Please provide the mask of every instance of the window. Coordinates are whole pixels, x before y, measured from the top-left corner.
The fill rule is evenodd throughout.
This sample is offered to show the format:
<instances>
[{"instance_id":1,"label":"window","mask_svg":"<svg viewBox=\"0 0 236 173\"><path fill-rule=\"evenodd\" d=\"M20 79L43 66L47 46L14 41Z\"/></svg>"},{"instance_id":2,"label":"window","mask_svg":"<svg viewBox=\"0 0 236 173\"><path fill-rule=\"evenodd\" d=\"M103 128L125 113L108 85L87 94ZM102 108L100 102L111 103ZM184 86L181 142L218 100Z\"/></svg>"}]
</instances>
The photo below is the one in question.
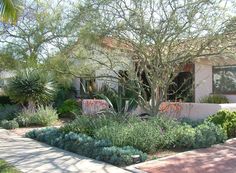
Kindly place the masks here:
<instances>
[{"instance_id":1,"label":"window","mask_svg":"<svg viewBox=\"0 0 236 173\"><path fill-rule=\"evenodd\" d=\"M213 91L214 93L223 94L236 94L236 65L232 65L234 66L217 66L213 67Z\"/></svg>"}]
</instances>

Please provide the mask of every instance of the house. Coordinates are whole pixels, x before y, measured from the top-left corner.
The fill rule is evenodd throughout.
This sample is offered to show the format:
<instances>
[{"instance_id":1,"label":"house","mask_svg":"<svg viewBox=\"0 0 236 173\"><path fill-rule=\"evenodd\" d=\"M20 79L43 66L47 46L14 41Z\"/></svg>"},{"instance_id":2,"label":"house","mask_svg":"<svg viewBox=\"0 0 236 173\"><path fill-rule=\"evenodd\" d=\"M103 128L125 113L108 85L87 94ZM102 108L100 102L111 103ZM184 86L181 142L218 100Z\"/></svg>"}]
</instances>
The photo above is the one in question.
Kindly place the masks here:
<instances>
[{"instance_id":1,"label":"house","mask_svg":"<svg viewBox=\"0 0 236 173\"><path fill-rule=\"evenodd\" d=\"M168 96L167 101L176 101L199 102L203 97L208 96L212 94L220 94L224 95L228 98L231 103L236 103L236 58L222 57L201 57L192 62L188 63L184 65L182 69L179 73L174 80L175 85L170 87L168 93L175 93ZM116 52L116 58L112 56L112 60L116 59L117 61L121 61L126 62L126 67L122 67L118 64L115 68L117 73L133 65L132 62L127 61L129 54L126 54L126 51L131 51L130 46L119 44L115 39L107 38L102 41L102 46L98 49L106 49L111 52ZM118 79L108 79L94 78L93 81L88 81L81 79L77 78L75 81L75 86L77 89L78 93L82 93L82 88L88 88L88 86L95 85L97 89L100 89L104 83L108 84L112 87L116 89L118 88ZM95 76L110 75L116 76L117 74L105 67L101 69L97 68ZM97 59L103 59L104 57L97 52L95 54ZM80 94L77 95L80 97ZM109 61L106 62L109 63Z\"/></svg>"}]
</instances>

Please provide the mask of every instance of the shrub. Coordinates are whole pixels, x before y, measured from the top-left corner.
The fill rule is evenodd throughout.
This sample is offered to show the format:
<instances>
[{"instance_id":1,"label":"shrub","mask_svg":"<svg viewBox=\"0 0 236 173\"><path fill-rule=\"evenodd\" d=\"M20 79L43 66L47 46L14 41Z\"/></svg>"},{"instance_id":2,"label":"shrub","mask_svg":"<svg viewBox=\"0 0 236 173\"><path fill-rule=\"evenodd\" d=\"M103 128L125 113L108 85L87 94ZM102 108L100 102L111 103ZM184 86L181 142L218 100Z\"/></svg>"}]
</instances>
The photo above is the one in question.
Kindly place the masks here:
<instances>
[{"instance_id":1,"label":"shrub","mask_svg":"<svg viewBox=\"0 0 236 173\"><path fill-rule=\"evenodd\" d=\"M0 125L2 125L0 126L6 129L14 129L19 128L19 124L14 120L9 120L11 121L6 120L2 120L4 121L1 121Z\"/></svg>"},{"instance_id":2,"label":"shrub","mask_svg":"<svg viewBox=\"0 0 236 173\"><path fill-rule=\"evenodd\" d=\"M10 96L0 95L0 105L9 105L14 104L9 97Z\"/></svg>"},{"instance_id":3,"label":"shrub","mask_svg":"<svg viewBox=\"0 0 236 173\"><path fill-rule=\"evenodd\" d=\"M176 128L177 123L172 120L165 118L154 117L147 121L142 121L131 123L114 123L110 125L106 126L103 127L96 131L95 136L99 139L104 139L111 140L114 146L124 146L129 145L134 146L134 147L146 152L153 152L159 150L157 149L167 148L173 144L174 140L174 134L172 130L175 126Z\"/></svg>"},{"instance_id":4,"label":"shrub","mask_svg":"<svg viewBox=\"0 0 236 173\"><path fill-rule=\"evenodd\" d=\"M37 110L35 114L36 115L30 116L30 124L36 125L45 126L51 125L58 120L58 115L55 109L54 109L50 106L40 106Z\"/></svg>"},{"instance_id":5,"label":"shrub","mask_svg":"<svg viewBox=\"0 0 236 173\"><path fill-rule=\"evenodd\" d=\"M210 122L206 122L202 124L198 126L197 126L195 130L196 130L195 143L194 148L199 148L208 147L214 144L220 143L224 142L227 138L227 136L225 132L221 127Z\"/></svg>"},{"instance_id":6,"label":"shrub","mask_svg":"<svg viewBox=\"0 0 236 173\"><path fill-rule=\"evenodd\" d=\"M146 154L132 147L127 146L122 148L116 147L111 146L111 142L110 142L106 140L97 140L93 138L83 134L77 134L72 132L68 133L64 133L61 131L55 128L46 128L48 129L34 130L26 134L26 137L32 138L45 143L70 151L74 152L78 154L93 158L99 160L107 162L112 164L121 166L128 165L133 163L132 157L130 156L135 155L140 155L141 161L142 161L146 160L147 156Z\"/></svg>"},{"instance_id":7,"label":"shrub","mask_svg":"<svg viewBox=\"0 0 236 173\"><path fill-rule=\"evenodd\" d=\"M213 115L209 117L208 116L208 121L221 126L227 133L227 135L229 138L236 137L236 112L231 112L227 110L222 110Z\"/></svg>"},{"instance_id":8,"label":"shrub","mask_svg":"<svg viewBox=\"0 0 236 173\"><path fill-rule=\"evenodd\" d=\"M48 73L43 73L37 70L31 70L27 69L27 70L19 72L14 78L10 79L5 89L7 95L14 101L21 104L28 103L28 104L33 107L37 104L45 104L51 101L53 98L56 91L55 89L55 85L53 81L50 77L51 76L45 75Z\"/></svg>"},{"instance_id":9,"label":"shrub","mask_svg":"<svg viewBox=\"0 0 236 173\"><path fill-rule=\"evenodd\" d=\"M217 95L216 94L212 95L206 96L201 99L200 100L201 103L217 103L215 104L229 103L229 102L228 98L222 95Z\"/></svg>"},{"instance_id":10,"label":"shrub","mask_svg":"<svg viewBox=\"0 0 236 173\"><path fill-rule=\"evenodd\" d=\"M18 113L18 112L20 109L21 108L17 105L0 105L0 121L3 120L11 120L15 118L16 117L16 113Z\"/></svg>"},{"instance_id":11,"label":"shrub","mask_svg":"<svg viewBox=\"0 0 236 173\"><path fill-rule=\"evenodd\" d=\"M69 99L63 102L63 103L58 109L59 114L63 117L63 116L68 115L74 117L75 117L76 114L81 114L81 108L79 107L79 103L74 99Z\"/></svg>"},{"instance_id":12,"label":"shrub","mask_svg":"<svg viewBox=\"0 0 236 173\"><path fill-rule=\"evenodd\" d=\"M68 87L61 87L63 86L59 87L59 89L58 89L53 102L54 102L53 106L58 109L58 108L62 106L65 100L70 99L75 99L76 97L76 89L73 87L72 86Z\"/></svg>"},{"instance_id":13,"label":"shrub","mask_svg":"<svg viewBox=\"0 0 236 173\"><path fill-rule=\"evenodd\" d=\"M185 124L181 124L183 125L178 126L178 128L175 128L173 133L175 134L175 139L173 147L181 149L188 149L193 148L193 147L195 143L195 135L196 133L194 128L189 125Z\"/></svg>"},{"instance_id":14,"label":"shrub","mask_svg":"<svg viewBox=\"0 0 236 173\"><path fill-rule=\"evenodd\" d=\"M29 116L21 115L19 116L18 116L14 119L19 125L19 127L28 127L30 124L30 117Z\"/></svg>"},{"instance_id":15,"label":"shrub","mask_svg":"<svg viewBox=\"0 0 236 173\"><path fill-rule=\"evenodd\" d=\"M193 120L189 118L185 117L178 120L183 124L187 124L193 127L195 127L203 123L205 121L203 120Z\"/></svg>"},{"instance_id":16,"label":"shrub","mask_svg":"<svg viewBox=\"0 0 236 173\"><path fill-rule=\"evenodd\" d=\"M97 116L99 117L80 115L82 116L78 116L73 122L69 123L68 123L62 127L61 126L61 130L68 133L69 132L81 133L86 134L90 136L94 136L95 131L96 131L102 127L105 126L109 125L116 121L113 117L107 116Z\"/></svg>"}]
</instances>

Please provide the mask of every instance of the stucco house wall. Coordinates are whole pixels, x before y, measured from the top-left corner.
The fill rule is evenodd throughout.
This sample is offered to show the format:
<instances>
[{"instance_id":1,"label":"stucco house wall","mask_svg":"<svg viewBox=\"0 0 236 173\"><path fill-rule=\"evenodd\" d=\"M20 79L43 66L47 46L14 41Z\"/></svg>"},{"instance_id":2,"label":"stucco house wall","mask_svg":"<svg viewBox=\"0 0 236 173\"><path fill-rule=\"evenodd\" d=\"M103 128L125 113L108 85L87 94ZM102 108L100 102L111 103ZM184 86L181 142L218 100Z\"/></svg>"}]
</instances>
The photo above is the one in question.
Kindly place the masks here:
<instances>
[{"instance_id":1,"label":"stucco house wall","mask_svg":"<svg viewBox=\"0 0 236 173\"><path fill-rule=\"evenodd\" d=\"M202 97L207 96L210 94L213 94L213 66L236 65L236 60L226 61L225 61L223 57L219 57L212 60L213 59L208 59L206 58L200 59L193 64L195 65L194 72L194 83L195 89L194 93L195 97L195 102L198 103ZM236 94L222 94L224 95L228 98L230 103L236 103Z\"/></svg>"},{"instance_id":2,"label":"stucco house wall","mask_svg":"<svg viewBox=\"0 0 236 173\"><path fill-rule=\"evenodd\" d=\"M194 81L195 89L195 102L199 102L201 98L208 95L212 93L212 65L199 63L195 63L195 69L194 67L195 77L194 75L195 83Z\"/></svg>"}]
</instances>

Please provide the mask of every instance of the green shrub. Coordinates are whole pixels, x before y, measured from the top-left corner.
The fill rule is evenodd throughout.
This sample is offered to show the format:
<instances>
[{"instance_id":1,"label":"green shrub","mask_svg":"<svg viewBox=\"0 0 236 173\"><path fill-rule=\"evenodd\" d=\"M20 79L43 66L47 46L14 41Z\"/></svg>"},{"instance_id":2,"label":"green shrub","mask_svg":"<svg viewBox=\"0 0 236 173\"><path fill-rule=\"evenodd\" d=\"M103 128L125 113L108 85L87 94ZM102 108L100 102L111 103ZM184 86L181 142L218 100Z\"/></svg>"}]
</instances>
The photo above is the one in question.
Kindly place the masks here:
<instances>
[{"instance_id":1,"label":"green shrub","mask_svg":"<svg viewBox=\"0 0 236 173\"><path fill-rule=\"evenodd\" d=\"M78 104L77 100L73 99L69 99L63 102L63 103L58 109L59 114L63 117L64 116L68 115L74 117L76 116L74 115L81 114L81 108L79 106L79 102Z\"/></svg>"},{"instance_id":2,"label":"green shrub","mask_svg":"<svg viewBox=\"0 0 236 173\"><path fill-rule=\"evenodd\" d=\"M28 127L30 124L30 117L29 116L21 115L19 116L18 116L14 119L19 125L19 127Z\"/></svg>"},{"instance_id":3,"label":"green shrub","mask_svg":"<svg viewBox=\"0 0 236 173\"><path fill-rule=\"evenodd\" d=\"M236 112L232 112L227 110L222 110L213 115L209 117L208 116L208 121L221 126L227 133L227 136L230 138L236 137Z\"/></svg>"},{"instance_id":4,"label":"green shrub","mask_svg":"<svg viewBox=\"0 0 236 173\"><path fill-rule=\"evenodd\" d=\"M17 113L18 113L19 110L20 112L20 107L17 105L0 105L0 121L3 120L11 120L15 118Z\"/></svg>"},{"instance_id":5,"label":"green shrub","mask_svg":"<svg viewBox=\"0 0 236 173\"><path fill-rule=\"evenodd\" d=\"M73 122L65 124L62 128L61 126L61 130L68 133L69 132L81 133L86 134L90 136L94 136L95 131L96 131L102 127L105 126L112 124L116 120L112 117L108 116L97 116L99 117L80 115L82 116L78 116Z\"/></svg>"},{"instance_id":6,"label":"green shrub","mask_svg":"<svg viewBox=\"0 0 236 173\"><path fill-rule=\"evenodd\" d=\"M185 117L178 120L183 124L187 124L193 127L195 127L203 123L205 121L203 120L193 120L189 118Z\"/></svg>"},{"instance_id":7,"label":"green shrub","mask_svg":"<svg viewBox=\"0 0 236 173\"><path fill-rule=\"evenodd\" d=\"M189 125L185 124L181 124L183 125L178 126L178 128L175 128L173 132L175 135L175 139L173 147L180 149L188 149L193 148L193 147L195 143L195 135L196 133L194 128Z\"/></svg>"},{"instance_id":8,"label":"green shrub","mask_svg":"<svg viewBox=\"0 0 236 173\"><path fill-rule=\"evenodd\" d=\"M2 125L0 126L6 129L14 129L19 128L19 124L14 120L9 120L11 121L6 120L2 120L4 121L1 121L0 125Z\"/></svg>"},{"instance_id":9,"label":"green shrub","mask_svg":"<svg viewBox=\"0 0 236 173\"><path fill-rule=\"evenodd\" d=\"M14 104L9 97L10 96L0 95L0 105L10 105Z\"/></svg>"},{"instance_id":10,"label":"green shrub","mask_svg":"<svg viewBox=\"0 0 236 173\"><path fill-rule=\"evenodd\" d=\"M58 129L54 128L46 128L48 129L34 130L26 134L26 137L32 138L37 140L72 152L89 157L95 159L103 161L116 165L123 166L128 165L133 163L132 157L130 156L135 155L140 155L141 161L142 161L146 160L147 156L146 154L132 147L127 146L122 148L116 147L111 146L111 142L106 140L97 140L93 138L83 134L77 134L72 132L68 133L64 133Z\"/></svg>"},{"instance_id":11,"label":"green shrub","mask_svg":"<svg viewBox=\"0 0 236 173\"><path fill-rule=\"evenodd\" d=\"M132 123L126 122L128 123L114 123L103 127L97 130L95 134L96 138L100 139L104 139L111 140L114 146L124 146L129 145L139 149L146 152L153 152L159 150L157 149L167 148L173 144L174 142L175 137L173 132L172 129L178 125L175 121L165 118L154 117L147 121L141 121Z\"/></svg>"},{"instance_id":12,"label":"green shrub","mask_svg":"<svg viewBox=\"0 0 236 173\"><path fill-rule=\"evenodd\" d=\"M58 120L58 115L55 109L54 109L50 106L40 106L37 110L35 114L36 115L30 116L30 124L43 126L47 126L51 125Z\"/></svg>"},{"instance_id":13,"label":"green shrub","mask_svg":"<svg viewBox=\"0 0 236 173\"><path fill-rule=\"evenodd\" d=\"M196 130L195 143L194 148L198 148L209 147L214 144L220 143L224 142L227 138L227 136L225 132L221 127L210 122L206 122L196 127L195 132Z\"/></svg>"},{"instance_id":14,"label":"green shrub","mask_svg":"<svg viewBox=\"0 0 236 173\"><path fill-rule=\"evenodd\" d=\"M58 89L53 102L54 102L53 106L57 109L63 105L64 101L68 100L69 99L75 99L76 97L76 89L73 87L72 86L68 87L61 87L63 86L59 87L59 89Z\"/></svg>"},{"instance_id":15,"label":"green shrub","mask_svg":"<svg viewBox=\"0 0 236 173\"><path fill-rule=\"evenodd\" d=\"M201 103L214 103L216 104L229 103L229 102L228 98L222 95L217 95L216 94L212 95L206 96L201 99L200 100Z\"/></svg>"}]
</instances>

